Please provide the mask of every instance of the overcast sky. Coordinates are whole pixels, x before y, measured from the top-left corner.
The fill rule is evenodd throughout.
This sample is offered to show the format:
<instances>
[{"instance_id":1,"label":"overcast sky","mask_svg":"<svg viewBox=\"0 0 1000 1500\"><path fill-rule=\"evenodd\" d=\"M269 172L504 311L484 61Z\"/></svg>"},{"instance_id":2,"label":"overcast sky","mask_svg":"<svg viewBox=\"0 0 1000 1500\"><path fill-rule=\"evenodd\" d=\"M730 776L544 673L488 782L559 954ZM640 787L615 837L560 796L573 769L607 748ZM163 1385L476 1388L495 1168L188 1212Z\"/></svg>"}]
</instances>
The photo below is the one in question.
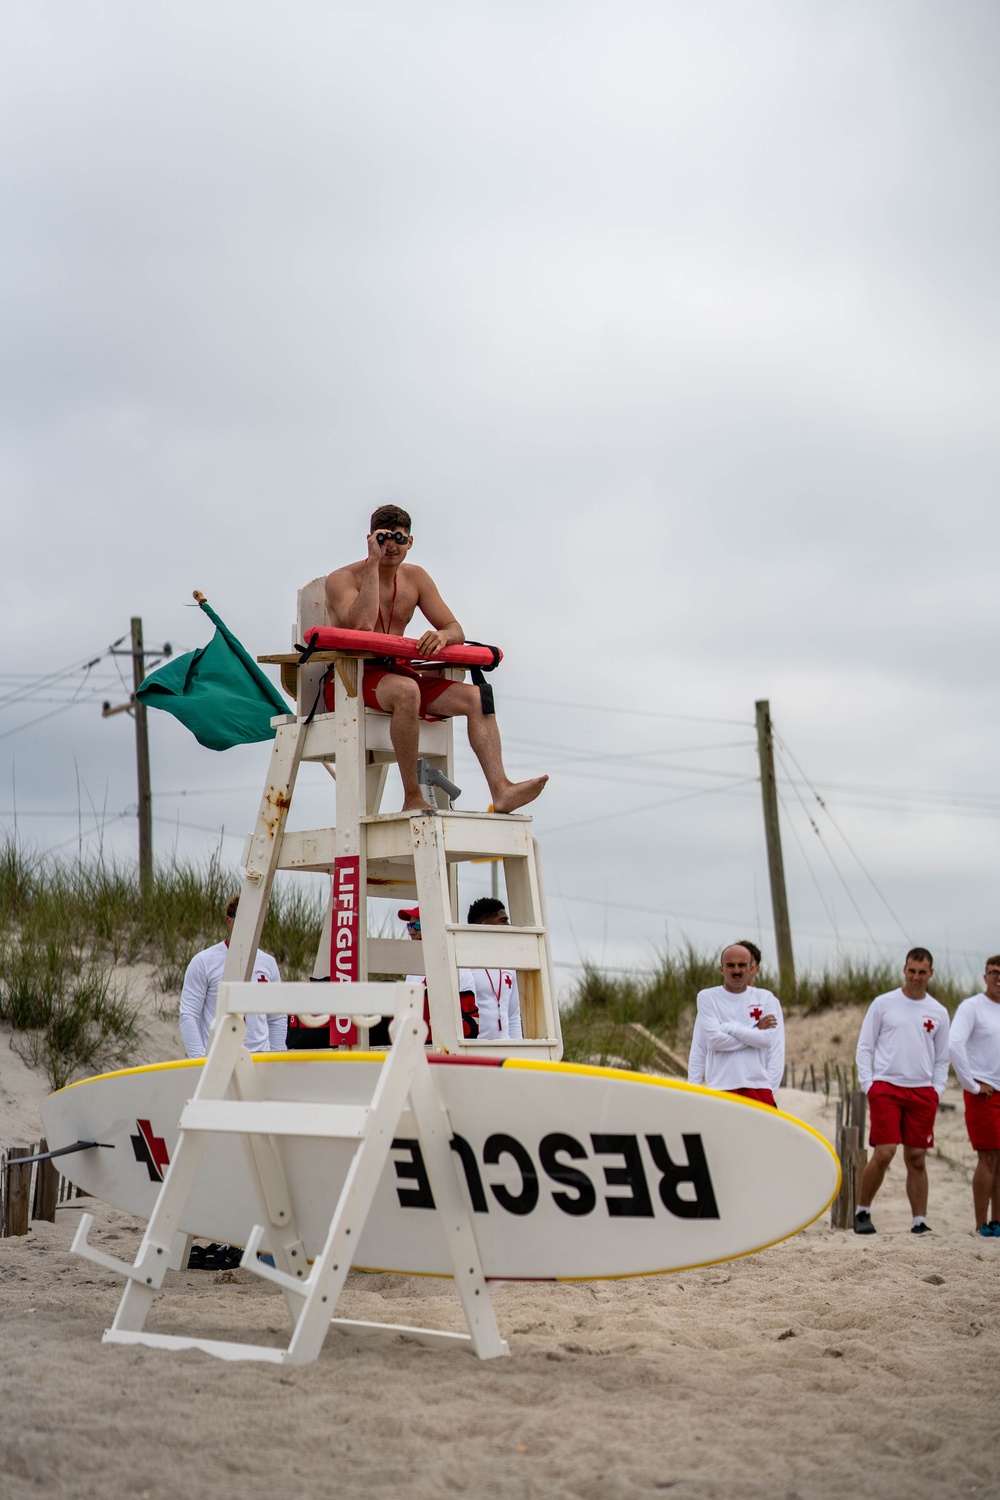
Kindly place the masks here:
<instances>
[{"instance_id":1,"label":"overcast sky","mask_svg":"<svg viewBox=\"0 0 1000 1500\"><path fill-rule=\"evenodd\" d=\"M925 942L951 971L981 973L980 958L999 949L996 641L998 324L997 66L1000 13L994 3L767 0L358 4L7 0L0 9L0 469L5 519L0 797L4 825L33 847L134 856L135 764L130 719L100 717L101 699L122 702L129 661L101 654L141 614L148 643L195 647L210 633L190 596L199 587L254 655L287 648L298 585L362 554L370 509L394 499L414 514L415 550L470 635L505 649L495 688L511 774L552 773L537 813L561 981L583 957L611 966L648 965L665 942L709 947L756 932L774 954L753 728L755 698L768 698L782 745L785 855L797 959L815 968L849 953L901 958L908 942ZM151 714L156 852L204 860L219 843L234 865L255 814L269 747L210 753L164 714ZM326 820L330 784L313 774L292 811L301 827ZM481 774L462 749L463 807L486 805ZM470 896L489 883L481 868L462 885Z\"/></svg>"}]
</instances>

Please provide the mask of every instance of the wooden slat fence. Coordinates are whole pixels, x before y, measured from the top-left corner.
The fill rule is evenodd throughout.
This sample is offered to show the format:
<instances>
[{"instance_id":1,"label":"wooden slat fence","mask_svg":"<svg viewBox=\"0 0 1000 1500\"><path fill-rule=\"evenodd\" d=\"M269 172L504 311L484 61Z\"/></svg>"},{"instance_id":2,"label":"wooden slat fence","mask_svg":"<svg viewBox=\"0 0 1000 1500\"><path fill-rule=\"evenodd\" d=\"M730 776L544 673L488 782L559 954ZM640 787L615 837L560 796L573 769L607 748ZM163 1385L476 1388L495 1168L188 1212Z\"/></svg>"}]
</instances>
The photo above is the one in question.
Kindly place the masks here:
<instances>
[{"instance_id":1,"label":"wooden slat fence","mask_svg":"<svg viewBox=\"0 0 1000 1500\"><path fill-rule=\"evenodd\" d=\"M52 1161L19 1164L20 1158L44 1154L49 1148L44 1138L35 1146L8 1146L0 1156L0 1238L28 1234L30 1219L54 1222L57 1208L68 1206L77 1199L89 1196L63 1176Z\"/></svg>"}]
</instances>

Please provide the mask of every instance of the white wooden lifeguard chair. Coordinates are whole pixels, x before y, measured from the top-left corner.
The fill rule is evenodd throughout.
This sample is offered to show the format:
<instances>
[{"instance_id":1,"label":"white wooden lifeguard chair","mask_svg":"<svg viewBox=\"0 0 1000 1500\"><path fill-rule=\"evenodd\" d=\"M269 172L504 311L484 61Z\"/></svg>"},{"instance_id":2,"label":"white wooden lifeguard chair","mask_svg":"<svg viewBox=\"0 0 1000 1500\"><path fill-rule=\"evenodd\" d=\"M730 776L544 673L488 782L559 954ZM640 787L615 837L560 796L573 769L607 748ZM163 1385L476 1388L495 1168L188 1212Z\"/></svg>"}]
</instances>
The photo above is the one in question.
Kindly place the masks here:
<instances>
[{"instance_id":1,"label":"white wooden lifeguard chair","mask_svg":"<svg viewBox=\"0 0 1000 1500\"><path fill-rule=\"evenodd\" d=\"M319 651L301 668L296 654L259 658L281 666L284 685L296 698L296 713L278 721L270 775L256 826L244 854L245 879L233 939L263 916L276 870L319 871L333 875L332 896L314 970L315 977L363 982L371 975L425 974L434 1047L452 1053L523 1056L556 1061L562 1056L561 1028L555 994L540 857L529 816L443 810L431 815L381 811L386 775L395 758L389 735L389 716L364 708L359 679L373 651ZM458 968L502 968L518 972L523 1039L495 1041L464 1038L458 988ZM460 920L455 872L461 861L502 860L510 927L471 925ZM284 824L301 762L320 762L336 777L336 826L324 829L286 833ZM367 903L372 896L420 904L421 941L368 936ZM453 720L420 724L419 756L454 782ZM323 577L300 590L294 640L302 642L309 627L327 625ZM324 676L332 670L337 678L334 711L319 700ZM337 1010L333 997L314 1008ZM443 668L459 679L463 669Z\"/></svg>"},{"instance_id":2,"label":"white wooden lifeguard chair","mask_svg":"<svg viewBox=\"0 0 1000 1500\"><path fill-rule=\"evenodd\" d=\"M430 1345L468 1343L482 1359L509 1352L496 1326L470 1211L450 1143L453 1132L428 1064L422 990L417 984L368 982L368 975L425 972L434 1049L466 1056L521 1056L558 1061L563 1047L553 984L540 865L529 816L477 812L381 813L380 805L392 753L387 716L366 710L359 690L364 664L373 651L319 651L302 667L297 653L260 659L282 665L284 686L296 696L296 712L275 719L275 740L255 828L245 851L243 884L204 1066L181 1117L177 1145L134 1263L128 1265L88 1244L91 1217L83 1216L73 1250L126 1278L126 1288L106 1341L203 1350L223 1358L300 1363L316 1358L331 1324L345 1331L402 1333ZM263 988L249 982L277 870L330 872L334 886L315 971L344 985L321 1006L341 1014L350 1046L366 1045L369 1025L380 1016L392 1015L392 1039L371 1098L364 1104L263 1099L257 1068L242 1045L248 1012L311 1012L320 1006L315 988L302 983ZM282 1288L293 1328L286 1349L146 1331L146 1317L183 1240L184 1213L211 1135L238 1134L260 1213L241 1265ZM465 1334L352 1322L333 1315L404 1108L413 1112L469 1331ZM283 1136L351 1142L355 1152L319 1255L309 1265L282 1167ZM463 1037L458 984L459 966L515 969L520 981L523 1040L482 1040ZM471 925L459 921L455 867L460 861L491 858L503 860L510 927ZM336 825L304 832L285 829L301 762L322 763L336 778ZM369 938L366 901L373 895L420 902L422 941ZM453 781L452 723L421 723L419 754ZM311 624L327 624L321 579L300 592L296 641ZM323 676L332 668L337 678L334 710L317 701ZM271 1252L273 1267L257 1257L259 1248Z\"/></svg>"}]
</instances>

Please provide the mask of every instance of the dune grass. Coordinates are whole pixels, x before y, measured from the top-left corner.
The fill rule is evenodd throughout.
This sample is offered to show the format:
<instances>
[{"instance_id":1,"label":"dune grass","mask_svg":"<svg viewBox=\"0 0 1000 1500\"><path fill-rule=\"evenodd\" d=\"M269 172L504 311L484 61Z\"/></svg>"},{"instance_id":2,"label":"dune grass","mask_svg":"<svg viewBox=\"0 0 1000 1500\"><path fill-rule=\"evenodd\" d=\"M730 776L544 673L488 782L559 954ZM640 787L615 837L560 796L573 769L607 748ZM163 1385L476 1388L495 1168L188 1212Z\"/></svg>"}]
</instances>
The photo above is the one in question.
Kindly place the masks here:
<instances>
[{"instance_id":1,"label":"dune grass","mask_svg":"<svg viewBox=\"0 0 1000 1500\"><path fill-rule=\"evenodd\" d=\"M143 961L152 964L161 990L177 993L191 954L223 936L225 903L240 886L238 873L214 857L205 865L174 862L157 867L149 900L141 900L135 866L107 860L62 861L33 853L8 836L0 845L0 1019L12 1027L23 1055L45 1069L57 1088L80 1073L126 1060L136 1037L137 1009L124 989L115 987L111 969ZM571 1061L625 1062L632 1067L656 1066L656 1046L624 1028L634 1021L671 1045L690 1029L697 992L718 982L717 958L689 947L659 954L653 972L615 975L585 965L563 1014L565 1057ZM323 915L320 897L301 883L275 886L262 936L262 947L274 955L285 979L305 978L312 969ZM898 970L888 965L847 961L820 974L799 974L794 995L784 997L785 1008L811 1012L840 1005L862 1005L899 984ZM970 989L959 981L936 973L931 992L951 1010ZM764 970L758 983L778 992L777 975Z\"/></svg>"},{"instance_id":2,"label":"dune grass","mask_svg":"<svg viewBox=\"0 0 1000 1500\"><path fill-rule=\"evenodd\" d=\"M0 844L0 1019L12 1027L20 1054L46 1070L54 1087L60 1087L77 1075L127 1060L137 1038L138 1006L110 972L118 965L152 963L161 990L178 991L191 954L225 935L225 905L240 886L239 875L213 858L206 866L172 863L157 867L149 900L141 900L135 867L103 859L81 862L62 861L35 854L9 837ZM285 978L301 978L311 970L323 915L318 898L301 887L287 886L273 891L261 945L274 955Z\"/></svg>"},{"instance_id":3,"label":"dune grass","mask_svg":"<svg viewBox=\"0 0 1000 1500\"><path fill-rule=\"evenodd\" d=\"M623 1062L634 1068L655 1065L655 1047L625 1030L627 1022L637 1022L672 1045L691 1029L697 992L720 982L717 956L700 954L689 946L680 950L660 953L653 971L615 976L585 965L562 1019L566 1060L608 1063ZM785 1013L796 1010L808 1014L839 1006L867 1006L875 996L892 990L902 981L898 965L847 960L818 974L798 973L794 993L783 998ZM959 1001L972 991L962 980L936 973L930 991L952 1012ZM762 968L757 984L779 993L778 975Z\"/></svg>"}]
</instances>

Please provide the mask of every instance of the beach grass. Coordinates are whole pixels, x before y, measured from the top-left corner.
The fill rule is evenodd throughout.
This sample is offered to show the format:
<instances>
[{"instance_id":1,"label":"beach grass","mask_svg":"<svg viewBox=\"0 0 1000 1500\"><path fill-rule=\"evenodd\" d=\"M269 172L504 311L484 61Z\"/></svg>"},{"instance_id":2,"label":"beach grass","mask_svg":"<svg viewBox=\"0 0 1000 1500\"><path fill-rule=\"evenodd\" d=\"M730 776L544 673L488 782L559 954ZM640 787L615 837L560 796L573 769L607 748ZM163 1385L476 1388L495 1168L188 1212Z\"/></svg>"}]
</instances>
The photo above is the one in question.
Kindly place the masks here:
<instances>
[{"instance_id":1,"label":"beach grass","mask_svg":"<svg viewBox=\"0 0 1000 1500\"><path fill-rule=\"evenodd\" d=\"M103 858L86 861L63 861L37 854L8 836L0 845L0 1019L11 1027L20 1055L46 1070L54 1087L61 1087L76 1075L127 1060L136 1038L140 1010L113 972L117 966L150 963L161 991L178 992L191 955L225 935L225 907L230 896L241 888L238 874L214 858L204 865L173 862L156 867L150 897L142 900L135 866ZM274 955L285 978L302 978L312 969L323 915L320 898L301 887L288 885L273 890L261 946Z\"/></svg>"},{"instance_id":2,"label":"beach grass","mask_svg":"<svg viewBox=\"0 0 1000 1500\"><path fill-rule=\"evenodd\" d=\"M718 955L705 955L688 946L658 953L653 970L613 975L585 963L562 1015L565 1060L644 1068L656 1065L656 1046L627 1027L636 1022L671 1045L690 1034L698 991L721 983ZM875 996L892 990L901 983L900 965L847 958L820 973L797 973L794 991L782 997L783 1008L807 1015L838 1007L866 1007ZM936 971L930 991L951 1011L971 990L965 981ZM759 986L780 994L778 975L764 967L756 981Z\"/></svg>"},{"instance_id":3,"label":"beach grass","mask_svg":"<svg viewBox=\"0 0 1000 1500\"><path fill-rule=\"evenodd\" d=\"M60 860L34 852L9 836L0 843L0 1017L21 1039L20 1048L62 1084L76 1073L123 1060L134 1040L138 1017L126 991L115 983L112 970L121 965L151 963L160 990L176 995L193 952L221 938L227 899L240 888L239 874L214 857L204 864L173 862L157 865L149 898L142 900L135 865L110 859ZM673 1046L690 1032L697 992L719 982L718 958L686 946L658 954L651 969L621 975L584 963L562 1015L566 1059L642 1068L657 1067L656 1048L641 1029ZM261 945L274 956L285 978L300 979L311 973L323 918L322 897L299 882L274 885ZM784 1008L810 1014L827 1008L864 1005L901 982L897 966L847 959L820 973L798 973L793 994L783 996ZM936 973L931 992L951 1010L971 990L961 980ZM757 983L779 993L778 975L764 969Z\"/></svg>"}]
</instances>

